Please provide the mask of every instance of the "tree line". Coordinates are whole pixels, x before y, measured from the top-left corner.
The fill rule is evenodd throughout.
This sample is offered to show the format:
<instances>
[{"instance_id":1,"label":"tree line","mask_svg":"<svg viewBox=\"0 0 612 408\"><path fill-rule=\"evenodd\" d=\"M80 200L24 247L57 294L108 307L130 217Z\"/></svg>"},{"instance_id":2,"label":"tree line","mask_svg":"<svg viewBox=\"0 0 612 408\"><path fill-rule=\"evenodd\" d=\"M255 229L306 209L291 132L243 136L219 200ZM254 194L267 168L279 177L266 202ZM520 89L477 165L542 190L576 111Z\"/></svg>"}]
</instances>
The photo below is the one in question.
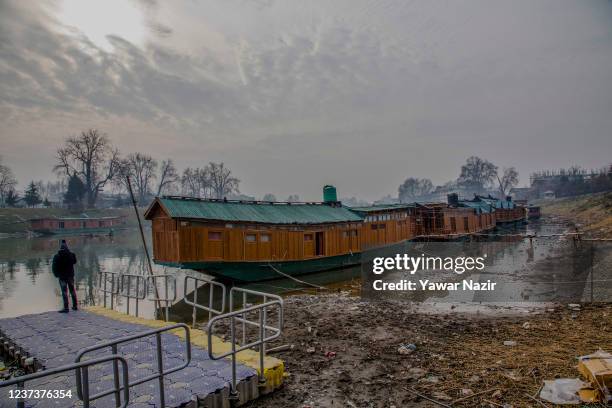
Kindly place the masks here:
<instances>
[{"instance_id":1,"label":"tree line","mask_svg":"<svg viewBox=\"0 0 612 408\"><path fill-rule=\"evenodd\" d=\"M509 193L511 189L517 185L519 180L519 174L515 168L511 167L500 169L491 162L476 156L472 156L467 159L465 164L461 166L460 172L457 179L449 182L437 188L444 191L461 190L468 193L483 194L487 193L493 189L497 190L499 196L504 197ZM430 179L422 178L409 177L398 187L398 197L401 202L408 202L417 200L426 197L435 191L434 186Z\"/></svg>"},{"instance_id":2,"label":"tree line","mask_svg":"<svg viewBox=\"0 0 612 408\"><path fill-rule=\"evenodd\" d=\"M172 158L167 158L160 161L145 153L137 152L122 156L118 148L114 146L108 136L95 129L88 129L77 136L69 137L57 151L55 164L52 171L67 181L60 184L66 188L63 197L63 203L70 208L95 208L101 192L110 187L118 194L127 192L127 178L130 178L135 198L139 205L145 205L152 197L166 194L183 194L195 197L220 199L239 192L240 181L224 163L211 162L201 167L187 167L180 174ZM21 198L16 191L17 180L9 167L3 164L0 156L0 203L7 206L16 206L19 201L23 201L29 206L36 206L42 203L50 205L47 198L42 199L44 184L31 181Z\"/></svg>"}]
</instances>

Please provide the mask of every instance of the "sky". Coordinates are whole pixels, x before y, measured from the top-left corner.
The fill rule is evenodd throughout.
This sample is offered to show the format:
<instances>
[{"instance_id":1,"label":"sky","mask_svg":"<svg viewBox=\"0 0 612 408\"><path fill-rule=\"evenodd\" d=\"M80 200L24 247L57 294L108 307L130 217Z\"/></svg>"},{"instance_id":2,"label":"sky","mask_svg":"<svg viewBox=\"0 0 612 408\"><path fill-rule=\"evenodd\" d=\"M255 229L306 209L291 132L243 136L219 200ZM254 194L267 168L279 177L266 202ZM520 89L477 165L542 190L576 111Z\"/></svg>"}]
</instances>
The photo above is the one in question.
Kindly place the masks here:
<instances>
[{"instance_id":1,"label":"sky","mask_svg":"<svg viewBox=\"0 0 612 408\"><path fill-rule=\"evenodd\" d=\"M467 156L478 155L502 167L516 166L523 186L532 171L578 165L593 169L610 163L612 156L612 2L608 0L494 0L447 1L275 0L164 1L77 0L28 2L0 0L0 154L16 175L22 187L32 179L54 180L55 153L66 137L94 127L107 135L122 153L143 152L160 159L172 157L180 169L224 161L241 181L241 192L258 197L270 192L282 199L293 193L307 200L320 200L322 185L335 184L340 196L373 200L388 194L396 195L398 185L407 177L428 177L437 185L456 178Z\"/></svg>"}]
</instances>

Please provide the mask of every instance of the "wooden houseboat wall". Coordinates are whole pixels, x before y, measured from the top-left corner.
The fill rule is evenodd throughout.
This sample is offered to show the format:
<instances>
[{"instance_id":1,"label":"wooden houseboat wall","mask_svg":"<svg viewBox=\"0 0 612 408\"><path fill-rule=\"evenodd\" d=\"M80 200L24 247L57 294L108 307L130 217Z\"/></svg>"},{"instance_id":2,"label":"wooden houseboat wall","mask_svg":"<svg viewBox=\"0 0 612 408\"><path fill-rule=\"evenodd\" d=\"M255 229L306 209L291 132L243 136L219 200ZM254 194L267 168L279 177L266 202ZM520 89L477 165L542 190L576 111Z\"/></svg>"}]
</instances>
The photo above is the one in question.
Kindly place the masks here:
<instances>
[{"instance_id":1,"label":"wooden houseboat wall","mask_svg":"<svg viewBox=\"0 0 612 408\"><path fill-rule=\"evenodd\" d=\"M278 262L306 260L316 258L359 253L361 246L361 218L344 208L339 209L348 220L344 221L315 224L289 224L257 223L245 221L221 221L210 219L191 219L184 216L179 218L171 217L162 205L154 205L147 211L146 218L152 220L154 257L156 261L181 264L202 261L274 261ZM274 206L278 209L284 205L303 206L326 205L324 204L290 204L244 203L251 206L257 205Z\"/></svg>"},{"instance_id":2,"label":"wooden houseboat wall","mask_svg":"<svg viewBox=\"0 0 612 408\"><path fill-rule=\"evenodd\" d=\"M412 239L416 236L415 205L399 204L397 205L384 205L352 208L352 210L359 214L363 217L363 222L361 226L361 245L358 251L360 251L392 244Z\"/></svg>"}]
</instances>

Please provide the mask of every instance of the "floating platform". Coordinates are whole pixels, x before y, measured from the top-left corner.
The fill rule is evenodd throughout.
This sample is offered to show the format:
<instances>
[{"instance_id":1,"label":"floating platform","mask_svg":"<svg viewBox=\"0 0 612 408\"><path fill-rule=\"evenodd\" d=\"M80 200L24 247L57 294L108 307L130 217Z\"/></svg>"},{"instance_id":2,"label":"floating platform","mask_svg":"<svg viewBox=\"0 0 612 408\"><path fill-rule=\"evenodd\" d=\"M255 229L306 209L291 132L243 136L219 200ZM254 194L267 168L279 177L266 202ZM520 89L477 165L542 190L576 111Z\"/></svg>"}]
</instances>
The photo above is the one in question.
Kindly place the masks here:
<instances>
[{"instance_id":1,"label":"floating platform","mask_svg":"<svg viewBox=\"0 0 612 408\"><path fill-rule=\"evenodd\" d=\"M56 311L4 319L0 319L0 328L4 351L17 351L22 361L29 360L29 366L44 370L74 363L78 352L86 347L159 328L170 326L171 322L142 319L99 307L93 307L86 310L63 314ZM165 402L167 407L229 407L229 384L232 379L231 360L210 360L207 349L207 333L197 329L190 329L191 361L187 367L164 377ZM238 406L256 398L261 394L270 392L281 385L284 377L284 365L281 360L267 356L264 367L265 387L258 385L258 352L246 350L237 354ZM130 381L156 373L156 358L155 335L119 345L118 353L127 360ZM72 398L27 400L26 407L83 407L77 396L75 378L72 372L46 377L26 383L25 389L48 390L72 390ZM184 331L164 332L162 336L164 366L170 368L185 362L185 346ZM129 407L138 408L160 407L158 387L159 381L155 379L130 388ZM113 381L112 364L102 364L90 367L89 382L92 394L111 389ZM0 388L0 407L11 407L16 405L16 400L8 398L10 387ZM116 407L113 394L91 402L92 407ZM230 349L231 345L213 336L214 353L219 354ZM112 354L108 348L97 352L95 358Z\"/></svg>"}]
</instances>

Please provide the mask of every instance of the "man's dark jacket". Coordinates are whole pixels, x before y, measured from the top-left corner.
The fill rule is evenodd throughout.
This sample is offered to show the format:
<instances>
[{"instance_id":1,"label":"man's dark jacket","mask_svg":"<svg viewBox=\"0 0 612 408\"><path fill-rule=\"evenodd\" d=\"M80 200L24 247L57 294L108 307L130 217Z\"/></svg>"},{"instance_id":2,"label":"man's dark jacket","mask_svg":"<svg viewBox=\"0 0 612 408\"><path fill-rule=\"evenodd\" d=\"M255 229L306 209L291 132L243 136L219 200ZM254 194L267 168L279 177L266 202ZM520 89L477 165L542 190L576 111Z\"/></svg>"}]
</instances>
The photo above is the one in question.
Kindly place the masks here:
<instances>
[{"instance_id":1,"label":"man's dark jacket","mask_svg":"<svg viewBox=\"0 0 612 408\"><path fill-rule=\"evenodd\" d=\"M66 248L61 248L58 252L53 259L52 266L52 270L54 275L61 280L68 280L74 278L74 264L76 264L76 255Z\"/></svg>"}]
</instances>

